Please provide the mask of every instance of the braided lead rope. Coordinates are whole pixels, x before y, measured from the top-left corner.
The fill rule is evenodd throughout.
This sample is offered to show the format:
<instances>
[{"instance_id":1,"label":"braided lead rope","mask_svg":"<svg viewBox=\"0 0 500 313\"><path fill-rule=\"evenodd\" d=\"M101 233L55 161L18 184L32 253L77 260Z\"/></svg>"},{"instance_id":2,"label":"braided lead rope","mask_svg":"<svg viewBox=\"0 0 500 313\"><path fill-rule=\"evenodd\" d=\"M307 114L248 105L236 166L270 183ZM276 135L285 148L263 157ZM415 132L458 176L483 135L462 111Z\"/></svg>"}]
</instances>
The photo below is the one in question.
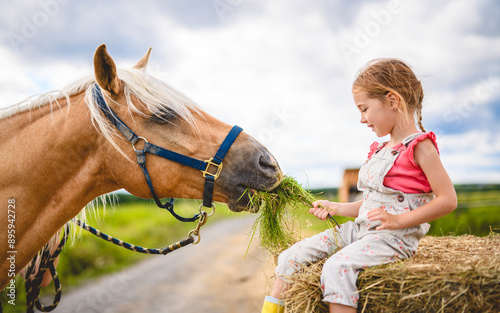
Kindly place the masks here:
<instances>
[{"instance_id":1,"label":"braided lead rope","mask_svg":"<svg viewBox=\"0 0 500 313\"><path fill-rule=\"evenodd\" d=\"M54 261L59 255L67 240L69 232L69 224L66 224L63 237L60 243L52 255L50 253L49 246L47 243L33 259L26 271L26 280L25 284L26 294L27 313L34 313L34 307L43 312L49 312L55 309L58 305L60 301L62 292L61 284L54 265ZM161 254L165 255L189 244L197 244L201 240L200 229L206 222L209 216L213 215L215 208L213 205L213 211L210 215L200 209L200 218L196 228L190 231L187 238L162 249L151 249L133 245L103 233L75 218L72 221L79 226L100 238L130 250L147 254ZM53 280L56 293L52 305L45 306L40 303L39 295L44 274L47 268L50 272ZM34 278L32 276L34 271L37 255L41 259L38 271ZM0 301L0 313L4 310Z\"/></svg>"},{"instance_id":2,"label":"braided lead rope","mask_svg":"<svg viewBox=\"0 0 500 313\"><path fill-rule=\"evenodd\" d=\"M49 312L55 309L58 305L60 301L62 292L61 284L54 265L54 261L59 255L67 240L69 232L69 224L67 224L63 230L63 237L53 254L50 254L49 244L46 244L34 258L26 270L26 280L25 284L26 294L27 313L34 313L34 307L43 312ZM189 244L197 244L201 240L200 229L206 222L208 217L214 214L215 208L213 205L213 211L210 215L200 209L200 218L196 228L190 231L187 238L162 249L151 249L133 245L103 233L96 229L82 222L78 219L74 217L73 222L88 231L100 238L130 250L147 254L161 254L165 255ZM39 295L44 274L47 269L50 271L56 292L52 305L45 306L40 303ZM34 277L32 277L35 267L37 257L40 258L39 270ZM0 313L4 311L0 301ZM196 241L194 236L197 237Z\"/></svg>"},{"instance_id":3,"label":"braided lead rope","mask_svg":"<svg viewBox=\"0 0 500 313\"><path fill-rule=\"evenodd\" d=\"M35 265L37 256L35 256L26 271L26 280L25 284L26 294L27 313L31 313L34 312L34 307L43 312L49 312L55 309L60 302L62 290L59 278L56 270L54 264L55 259L58 257L67 240L69 231L69 224L67 224L63 230L63 237L60 242L54 253L50 254L49 244L46 244L40 251L42 252L38 255L41 259L38 271L34 278L32 275L35 269ZM51 305L45 306L40 303L39 295L44 274L47 269L50 271L54 284L56 294L55 294L54 299Z\"/></svg>"},{"instance_id":4,"label":"braided lead rope","mask_svg":"<svg viewBox=\"0 0 500 313\"><path fill-rule=\"evenodd\" d=\"M201 211L201 217L198 222L196 229L193 230L188 233L188 237L183 240L177 242L165 248L161 249L154 249L146 248L134 245L123 241L119 239L106 234L90 226L76 218L73 218L73 222L77 225L88 231L98 237L109 242L127 249L133 251L146 254L161 254L165 255L189 244L196 244L200 241L201 237L199 231L200 227L205 224L208 216L206 211ZM198 237L196 241L194 236Z\"/></svg>"}]
</instances>

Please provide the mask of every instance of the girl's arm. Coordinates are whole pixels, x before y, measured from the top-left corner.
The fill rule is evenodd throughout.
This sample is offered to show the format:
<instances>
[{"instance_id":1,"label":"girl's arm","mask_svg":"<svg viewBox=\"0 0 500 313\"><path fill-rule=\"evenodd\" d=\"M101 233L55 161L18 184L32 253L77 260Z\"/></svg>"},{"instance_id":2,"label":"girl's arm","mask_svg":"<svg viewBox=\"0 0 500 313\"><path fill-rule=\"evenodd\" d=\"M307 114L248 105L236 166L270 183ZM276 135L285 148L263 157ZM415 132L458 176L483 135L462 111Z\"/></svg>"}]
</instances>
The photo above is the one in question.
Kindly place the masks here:
<instances>
[{"instance_id":1,"label":"girl's arm","mask_svg":"<svg viewBox=\"0 0 500 313\"><path fill-rule=\"evenodd\" d=\"M325 200L318 200L313 203L313 208L310 209L309 212L317 217L322 220L326 220L329 215L337 215L351 217L358 217L359 209L363 201L360 201L348 203L340 203L332 202Z\"/></svg>"},{"instance_id":2,"label":"girl's arm","mask_svg":"<svg viewBox=\"0 0 500 313\"><path fill-rule=\"evenodd\" d=\"M454 210L457 205L457 199L455 190L449 177L440 160L439 155L434 145L430 139L426 139L416 145L414 153L415 161L423 170L435 195L433 200L419 208L399 215L393 215L380 209L371 210L368 214L368 218L373 221L379 220L383 223L375 229L397 229L406 228L424 223L429 222L446 215Z\"/></svg>"}]
</instances>

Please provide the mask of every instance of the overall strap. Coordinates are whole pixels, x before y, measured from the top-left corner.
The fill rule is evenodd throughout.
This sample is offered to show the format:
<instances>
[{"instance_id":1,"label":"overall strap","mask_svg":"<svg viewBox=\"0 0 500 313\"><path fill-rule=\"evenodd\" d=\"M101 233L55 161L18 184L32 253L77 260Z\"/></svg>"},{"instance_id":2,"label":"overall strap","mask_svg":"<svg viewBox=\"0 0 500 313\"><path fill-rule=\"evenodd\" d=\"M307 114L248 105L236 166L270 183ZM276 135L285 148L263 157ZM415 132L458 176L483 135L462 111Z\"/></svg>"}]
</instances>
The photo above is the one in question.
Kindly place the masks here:
<instances>
[{"instance_id":1,"label":"overall strap","mask_svg":"<svg viewBox=\"0 0 500 313\"><path fill-rule=\"evenodd\" d=\"M403 138L402 144L407 147L408 147L411 142L418 137L424 134L426 134L422 132L418 132L410 135L404 139Z\"/></svg>"}]
</instances>

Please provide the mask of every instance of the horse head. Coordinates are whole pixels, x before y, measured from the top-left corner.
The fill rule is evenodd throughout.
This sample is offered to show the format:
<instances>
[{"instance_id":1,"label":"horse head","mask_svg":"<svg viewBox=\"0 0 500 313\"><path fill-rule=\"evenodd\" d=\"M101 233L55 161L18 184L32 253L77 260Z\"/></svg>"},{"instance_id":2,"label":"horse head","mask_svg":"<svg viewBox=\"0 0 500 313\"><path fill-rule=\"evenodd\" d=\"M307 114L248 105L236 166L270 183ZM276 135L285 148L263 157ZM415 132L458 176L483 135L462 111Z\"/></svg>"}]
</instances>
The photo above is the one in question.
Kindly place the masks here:
<instances>
[{"instance_id":1,"label":"horse head","mask_svg":"<svg viewBox=\"0 0 500 313\"><path fill-rule=\"evenodd\" d=\"M134 150L140 149L147 142L155 145L198 160L207 160L214 156L232 127L204 112L187 97L164 82L146 72L151 48L145 55L131 70L117 70L115 63L107 51L105 45L101 45L96 51L94 57L95 80L100 87L107 105L141 139L133 145L114 129L112 125L94 105L89 105L94 123L107 140L105 145L106 168L116 185L141 198L152 198L151 191L147 184L140 167L135 162L136 155ZM256 190L271 190L279 184L283 176L278 164L266 148L249 135L242 132L237 137L224 159L220 174L215 183L212 200L227 203L230 210L237 212L248 209L248 195L244 191L249 188ZM204 194L204 178L199 170L153 155L147 155L147 167L156 194L161 198L169 197L195 199L201 199ZM87 102L95 102L88 93Z\"/></svg>"}]
</instances>

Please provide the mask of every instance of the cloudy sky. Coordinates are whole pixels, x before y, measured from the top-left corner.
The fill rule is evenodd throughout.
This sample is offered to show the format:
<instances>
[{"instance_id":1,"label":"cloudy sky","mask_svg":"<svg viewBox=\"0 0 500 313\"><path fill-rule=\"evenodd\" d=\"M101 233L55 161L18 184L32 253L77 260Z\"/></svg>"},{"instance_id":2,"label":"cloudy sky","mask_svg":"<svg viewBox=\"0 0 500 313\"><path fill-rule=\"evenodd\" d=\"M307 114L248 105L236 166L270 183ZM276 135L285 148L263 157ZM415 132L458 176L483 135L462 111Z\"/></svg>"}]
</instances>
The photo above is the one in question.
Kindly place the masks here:
<instances>
[{"instance_id":1,"label":"cloudy sky","mask_svg":"<svg viewBox=\"0 0 500 313\"><path fill-rule=\"evenodd\" d=\"M105 42L119 67L130 67L152 46L150 70L197 102L202 109L230 124L238 124L268 147L278 160L284 172L315 188L339 186L345 168L359 167L365 159L370 144L379 138L362 124L350 91L357 70L371 59L382 57L400 58L410 64L423 82L425 94L423 121L426 128L437 133L443 163L455 183L500 183L500 3L495 0L460 1L405 0L359 1L335 0L330 1L254 0L85 1L67 0L12 1L0 0L0 106L6 106L33 95L59 88L92 70L92 56L98 45Z\"/></svg>"}]
</instances>

